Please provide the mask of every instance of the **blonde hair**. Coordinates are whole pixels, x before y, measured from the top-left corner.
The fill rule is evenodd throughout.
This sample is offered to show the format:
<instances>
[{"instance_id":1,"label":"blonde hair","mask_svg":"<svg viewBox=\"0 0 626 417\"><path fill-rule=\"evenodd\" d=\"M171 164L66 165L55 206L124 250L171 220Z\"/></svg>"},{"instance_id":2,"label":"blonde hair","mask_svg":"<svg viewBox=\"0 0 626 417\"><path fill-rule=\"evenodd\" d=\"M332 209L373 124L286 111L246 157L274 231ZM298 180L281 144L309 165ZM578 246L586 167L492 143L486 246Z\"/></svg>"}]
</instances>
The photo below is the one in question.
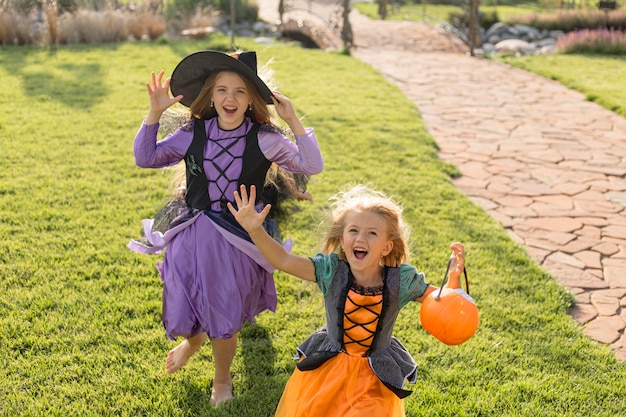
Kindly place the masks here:
<instances>
[{"instance_id":1,"label":"blonde hair","mask_svg":"<svg viewBox=\"0 0 626 417\"><path fill-rule=\"evenodd\" d=\"M341 246L340 240L343 233L347 214L356 211L367 211L377 214L383 218L387 226L388 239L393 242L393 247L390 253L382 257L382 264L391 267L398 267L409 259L408 239L410 231L408 226L402 218L402 207L392 199L383 193L375 190L366 185L356 185L331 197L329 216L323 247L323 253L337 252L340 259L345 261L346 257Z\"/></svg>"}]
</instances>

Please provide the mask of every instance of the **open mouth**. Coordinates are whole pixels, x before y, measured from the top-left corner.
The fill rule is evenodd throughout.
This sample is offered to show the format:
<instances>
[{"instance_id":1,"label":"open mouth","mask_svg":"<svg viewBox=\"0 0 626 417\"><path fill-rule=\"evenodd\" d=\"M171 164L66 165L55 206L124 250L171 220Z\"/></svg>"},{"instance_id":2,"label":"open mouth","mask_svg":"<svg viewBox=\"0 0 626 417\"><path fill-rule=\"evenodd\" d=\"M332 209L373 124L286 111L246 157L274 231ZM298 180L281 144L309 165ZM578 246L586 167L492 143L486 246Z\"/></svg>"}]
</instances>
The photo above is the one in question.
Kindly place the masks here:
<instances>
[{"instance_id":1,"label":"open mouth","mask_svg":"<svg viewBox=\"0 0 626 417\"><path fill-rule=\"evenodd\" d=\"M224 113L228 115L234 115L237 111L237 107L223 107Z\"/></svg>"},{"instance_id":2,"label":"open mouth","mask_svg":"<svg viewBox=\"0 0 626 417\"><path fill-rule=\"evenodd\" d=\"M363 259L367 256L368 252L367 251L363 249L358 248L353 250L353 254L355 258L359 259Z\"/></svg>"}]
</instances>

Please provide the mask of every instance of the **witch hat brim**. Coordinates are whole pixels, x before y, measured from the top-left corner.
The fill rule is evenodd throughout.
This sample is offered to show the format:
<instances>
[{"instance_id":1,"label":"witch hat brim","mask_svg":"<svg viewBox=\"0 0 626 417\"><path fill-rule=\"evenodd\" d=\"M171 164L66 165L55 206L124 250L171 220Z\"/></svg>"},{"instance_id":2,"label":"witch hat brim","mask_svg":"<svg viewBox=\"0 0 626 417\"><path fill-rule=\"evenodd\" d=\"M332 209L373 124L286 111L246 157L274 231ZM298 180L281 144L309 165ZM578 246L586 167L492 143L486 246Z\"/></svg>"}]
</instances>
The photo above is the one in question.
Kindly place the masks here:
<instances>
[{"instance_id":1,"label":"witch hat brim","mask_svg":"<svg viewBox=\"0 0 626 417\"><path fill-rule=\"evenodd\" d=\"M267 104L273 104L272 98L273 94L257 74L257 66L256 53L252 51L229 55L219 51L206 50L193 53L184 58L175 68L171 77L170 88L173 96L183 95L182 104L188 107L193 103L199 94L207 77L212 73L222 71L233 71L251 81Z\"/></svg>"}]
</instances>

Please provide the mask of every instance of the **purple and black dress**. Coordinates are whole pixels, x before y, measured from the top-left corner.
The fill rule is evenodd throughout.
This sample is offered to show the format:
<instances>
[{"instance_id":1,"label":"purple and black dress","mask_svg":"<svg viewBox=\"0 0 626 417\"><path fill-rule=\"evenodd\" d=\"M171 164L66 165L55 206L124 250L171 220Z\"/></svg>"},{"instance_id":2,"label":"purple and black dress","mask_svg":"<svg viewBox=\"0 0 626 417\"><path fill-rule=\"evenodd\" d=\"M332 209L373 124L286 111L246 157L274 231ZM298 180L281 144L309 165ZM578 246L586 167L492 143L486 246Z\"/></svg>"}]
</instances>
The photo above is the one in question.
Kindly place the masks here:
<instances>
[{"instance_id":1,"label":"purple and black dress","mask_svg":"<svg viewBox=\"0 0 626 417\"><path fill-rule=\"evenodd\" d=\"M193 120L162 140L157 142L159 124L142 125L134 140L135 163L142 168L160 168L174 165L185 159L187 169L188 187L187 204L167 230L156 230L153 219L142 220L145 243L133 239L128 248L139 253L159 253L166 248L163 261L157 264L164 285L162 316L167 336L172 340L179 336L191 337L205 331L211 339L232 337L240 331L244 321L253 322L255 316L265 310L275 311L277 300L273 277L273 268L267 263L225 206L225 201L233 201L233 194L240 184L263 184L269 163L273 162L291 173L310 175L320 173L323 167L323 159L313 129L307 128L305 135L295 137L295 143L276 130L264 128L246 118L241 126L233 130L221 130L215 118L207 120L195 120L196 127L204 125L206 143L200 149L200 156L189 151L197 143ZM189 188L189 179L203 174L201 192ZM257 141L251 140L250 132L258 128ZM207 206L198 208L194 202L205 199ZM194 199L192 193L201 195L200 199ZM289 250L291 242L282 244ZM259 210L263 203L258 201Z\"/></svg>"}]
</instances>

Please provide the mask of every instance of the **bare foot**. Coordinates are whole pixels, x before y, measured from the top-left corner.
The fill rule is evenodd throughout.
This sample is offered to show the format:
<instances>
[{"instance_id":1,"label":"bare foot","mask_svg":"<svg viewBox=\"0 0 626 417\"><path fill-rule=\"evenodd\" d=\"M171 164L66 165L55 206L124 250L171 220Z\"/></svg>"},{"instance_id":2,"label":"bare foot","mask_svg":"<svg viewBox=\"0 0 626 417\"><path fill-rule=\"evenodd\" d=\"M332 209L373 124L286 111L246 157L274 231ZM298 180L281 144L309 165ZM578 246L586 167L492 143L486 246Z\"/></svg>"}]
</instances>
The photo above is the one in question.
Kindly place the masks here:
<instances>
[{"instance_id":1,"label":"bare foot","mask_svg":"<svg viewBox=\"0 0 626 417\"><path fill-rule=\"evenodd\" d=\"M218 383L213 383L210 401L210 404L214 406L229 400L233 398L232 380L231 383L222 384Z\"/></svg>"},{"instance_id":2,"label":"bare foot","mask_svg":"<svg viewBox=\"0 0 626 417\"><path fill-rule=\"evenodd\" d=\"M172 374L185 365L190 357L201 347L206 337L205 335L202 334L186 339L168 353L166 360L166 368L168 373Z\"/></svg>"}]
</instances>

